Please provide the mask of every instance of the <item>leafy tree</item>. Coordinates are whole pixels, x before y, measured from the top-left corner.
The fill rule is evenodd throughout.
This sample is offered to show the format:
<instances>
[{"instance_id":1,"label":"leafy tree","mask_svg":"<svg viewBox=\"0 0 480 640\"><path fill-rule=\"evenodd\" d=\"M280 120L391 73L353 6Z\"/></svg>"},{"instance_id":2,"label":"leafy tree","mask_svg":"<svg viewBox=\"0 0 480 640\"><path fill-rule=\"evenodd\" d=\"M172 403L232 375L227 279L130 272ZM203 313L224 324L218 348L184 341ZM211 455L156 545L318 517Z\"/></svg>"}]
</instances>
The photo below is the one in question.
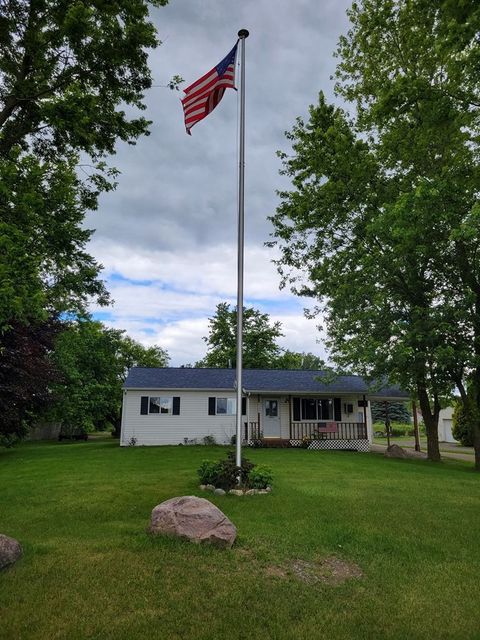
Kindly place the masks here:
<instances>
[{"instance_id":1,"label":"leafy tree","mask_svg":"<svg viewBox=\"0 0 480 640\"><path fill-rule=\"evenodd\" d=\"M243 315L243 368L272 368L281 351L275 340L282 335L280 322L270 323L270 316L252 308L245 308ZM229 304L224 302L217 305L215 316L209 319L209 335L203 339L208 344L208 352L202 360L196 363L196 367L212 367L227 368L236 366L236 336L237 312L235 308L231 309Z\"/></svg>"},{"instance_id":2,"label":"leafy tree","mask_svg":"<svg viewBox=\"0 0 480 640\"><path fill-rule=\"evenodd\" d=\"M473 426L470 413L465 408L465 404L462 402L457 400L454 405L454 409L452 423L452 436L464 446L473 446Z\"/></svg>"},{"instance_id":3,"label":"leafy tree","mask_svg":"<svg viewBox=\"0 0 480 640\"><path fill-rule=\"evenodd\" d=\"M477 4L443 2L366 0L350 10L351 29L339 43L336 91L348 102L355 103L356 113L350 115L327 104L322 94L307 123L300 118L287 136L293 145L294 156L283 155L284 173L292 177L294 190L281 193L282 202L272 219L282 252L279 266L285 281L290 280L296 292L315 296L319 301L316 313L323 309L334 358L341 365L354 367L365 375L380 378L386 376L410 390L419 401L426 426L429 458L438 461L438 418L441 397L450 393L454 383L461 389L466 370L480 383L480 283L475 253L479 241L478 172L478 48L476 44L480 15ZM290 267L304 271L304 281L292 279ZM480 438L476 464L480 469Z\"/></svg>"},{"instance_id":4,"label":"leafy tree","mask_svg":"<svg viewBox=\"0 0 480 640\"><path fill-rule=\"evenodd\" d=\"M122 386L129 368L133 366L166 366L169 358L167 352L158 346L145 347L124 334L121 330L107 328L100 322L86 318L74 323L57 338L54 354L54 362L62 374L62 382L55 387L57 399L52 415L63 424L75 428L82 428L90 431L96 428L104 428L110 423L118 433L120 425L122 398Z\"/></svg>"},{"instance_id":5,"label":"leafy tree","mask_svg":"<svg viewBox=\"0 0 480 640\"><path fill-rule=\"evenodd\" d=\"M0 6L0 250L0 330L12 320L45 319L51 311L75 311L84 307L86 299L94 295L101 304L107 301L106 291L98 278L100 266L85 250L91 232L82 227L85 211L96 208L99 194L114 187L116 171L107 167L102 158L115 152L115 143L120 140L133 144L140 135L148 133L148 121L143 117L132 117L134 109L144 110L143 93L152 85L146 51L159 45L154 26L148 19L149 6L164 6L167 0L112 0L107 3L101 0L5 0ZM181 79L177 77L171 80L171 88L176 88Z\"/></svg>"},{"instance_id":6,"label":"leafy tree","mask_svg":"<svg viewBox=\"0 0 480 640\"><path fill-rule=\"evenodd\" d=\"M324 370L326 366L325 361L321 358L310 352L294 352L287 349L282 352L275 360L273 368L280 369L292 369L315 370Z\"/></svg>"},{"instance_id":7,"label":"leafy tree","mask_svg":"<svg viewBox=\"0 0 480 640\"><path fill-rule=\"evenodd\" d=\"M49 407L54 399L51 388L52 380L58 379L59 374L50 357L56 337L61 329L61 323L53 317L45 321L27 325L16 323L0 334L0 348L1 352L0 363L0 445L8 446L26 435L37 414Z\"/></svg>"},{"instance_id":8,"label":"leafy tree","mask_svg":"<svg viewBox=\"0 0 480 640\"><path fill-rule=\"evenodd\" d=\"M391 422L408 424L412 421L411 415L409 410L404 402L388 402L388 415ZM385 403L381 402L373 402L371 406L372 422L385 422L386 412Z\"/></svg>"}]
</instances>

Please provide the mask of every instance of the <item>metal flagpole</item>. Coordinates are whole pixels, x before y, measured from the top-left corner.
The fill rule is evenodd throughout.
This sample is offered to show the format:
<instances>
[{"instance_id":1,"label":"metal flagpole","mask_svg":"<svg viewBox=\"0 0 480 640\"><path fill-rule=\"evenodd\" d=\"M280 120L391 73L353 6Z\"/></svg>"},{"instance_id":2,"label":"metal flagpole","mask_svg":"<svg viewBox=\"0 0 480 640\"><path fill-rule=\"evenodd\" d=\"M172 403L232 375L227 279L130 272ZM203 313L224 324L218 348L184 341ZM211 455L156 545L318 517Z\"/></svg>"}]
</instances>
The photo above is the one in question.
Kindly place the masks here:
<instances>
[{"instance_id":1,"label":"metal flagpole","mask_svg":"<svg viewBox=\"0 0 480 640\"><path fill-rule=\"evenodd\" d=\"M244 180L245 158L245 40L249 35L248 30L242 29L238 33L241 45L241 72L240 105L239 160L239 184L238 207L237 289L237 332L236 355L236 465L241 467L242 415L242 401L243 381L242 377L243 359L243 286L244 264Z\"/></svg>"}]
</instances>

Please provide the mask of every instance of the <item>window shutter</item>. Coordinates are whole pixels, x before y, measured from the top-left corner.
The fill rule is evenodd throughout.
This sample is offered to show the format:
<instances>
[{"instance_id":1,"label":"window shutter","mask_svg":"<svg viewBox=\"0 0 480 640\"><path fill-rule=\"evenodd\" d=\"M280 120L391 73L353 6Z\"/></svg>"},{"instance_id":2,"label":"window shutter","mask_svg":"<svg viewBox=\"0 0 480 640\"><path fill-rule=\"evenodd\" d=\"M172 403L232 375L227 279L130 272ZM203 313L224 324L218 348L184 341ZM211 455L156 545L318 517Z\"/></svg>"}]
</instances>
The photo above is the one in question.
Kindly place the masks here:
<instances>
[{"instance_id":1,"label":"window shutter","mask_svg":"<svg viewBox=\"0 0 480 640\"><path fill-rule=\"evenodd\" d=\"M148 413L148 406L149 400L148 396L142 396L141 399L141 403L140 414L143 415L147 415Z\"/></svg>"},{"instance_id":2,"label":"window shutter","mask_svg":"<svg viewBox=\"0 0 480 640\"><path fill-rule=\"evenodd\" d=\"M208 402L208 415L216 415L216 398L214 397L209 397Z\"/></svg>"},{"instance_id":3,"label":"window shutter","mask_svg":"<svg viewBox=\"0 0 480 640\"><path fill-rule=\"evenodd\" d=\"M246 405L247 407L246 398L244 397L242 397L242 415L245 415L246 417Z\"/></svg>"},{"instance_id":4,"label":"window shutter","mask_svg":"<svg viewBox=\"0 0 480 640\"><path fill-rule=\"evenodd\" d=\"M293 399L293 420L296 421L300 421L301 417L300 416L300 398L296 397L294 398Z\"/></svg>"},{"instance_id":5,"label":"window shutter","mask_svg":"<svg viewBox=\"0 0 480 640\"><path fill-rule=\"evenodd\" d=\"M180 415L180 397L173 397L173 407L172 414L175 415Z\"/></svg>"},{"instance_id":6,"label":"window shutter","mask_svg":"<svg viewBox=\"0 0 480 640\"><path fill-rule=\"evenodd\" d=\"M341 399L339 398L334 398L334 420L338 422L341 422L342 418L341 409Z\"/></svg>"}]
</instances>

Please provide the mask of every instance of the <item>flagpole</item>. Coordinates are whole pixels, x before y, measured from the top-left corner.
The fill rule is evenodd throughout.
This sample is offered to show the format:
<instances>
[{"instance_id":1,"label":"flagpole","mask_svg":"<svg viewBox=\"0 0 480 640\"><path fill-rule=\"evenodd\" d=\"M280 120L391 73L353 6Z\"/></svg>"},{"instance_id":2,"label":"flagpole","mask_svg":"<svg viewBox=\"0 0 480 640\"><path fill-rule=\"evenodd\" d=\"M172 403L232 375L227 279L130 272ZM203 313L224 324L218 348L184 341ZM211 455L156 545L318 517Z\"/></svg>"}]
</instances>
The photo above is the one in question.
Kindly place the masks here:
<instances>
[{"instance_id":1,"label":"flagpole","mask_svg":"<svg viewBox=\"0 0 480 640\"><path fill-rule=\"evenodd\" d=\"M240 99L239 161L239 182L238 205L238 236L237 259L237 333L236 356L236 466L241 466L242 419L243 363L243 289L244 267L244 190L245 150L245 39L250 35L247 29L241 29L238 33L241 46L241 76Z\"/></svg>"}]
</instances>

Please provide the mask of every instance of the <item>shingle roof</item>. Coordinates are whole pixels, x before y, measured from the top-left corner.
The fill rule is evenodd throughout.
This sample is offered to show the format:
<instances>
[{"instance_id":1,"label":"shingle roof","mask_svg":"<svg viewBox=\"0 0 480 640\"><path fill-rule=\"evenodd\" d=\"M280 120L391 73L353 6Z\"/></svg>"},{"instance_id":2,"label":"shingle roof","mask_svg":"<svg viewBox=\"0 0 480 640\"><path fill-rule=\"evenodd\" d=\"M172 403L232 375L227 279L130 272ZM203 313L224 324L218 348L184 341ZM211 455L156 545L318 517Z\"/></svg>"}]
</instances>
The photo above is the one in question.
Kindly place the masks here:
<instances>
[{"instance_id":1,"label":"shingle roof","mask_svg":"<svg viewBox=\"0 0 480 640\"><path fill-rule=\"evenodd\" d=\"M243 387L247 392L312 393L365 394L370 397L407 399L410 395L396 386L385 386L379 390L369 387L362 377L356 376L338 376L329 384L320 380L326 376L326 372L305 370L283 370L245 369L243 373ZM152 368L132 367L123 386L127 389L152 389L233 390L235 386L235 379L236 373L234 369L182 368Z\"/></svg>"}]
</instances>

